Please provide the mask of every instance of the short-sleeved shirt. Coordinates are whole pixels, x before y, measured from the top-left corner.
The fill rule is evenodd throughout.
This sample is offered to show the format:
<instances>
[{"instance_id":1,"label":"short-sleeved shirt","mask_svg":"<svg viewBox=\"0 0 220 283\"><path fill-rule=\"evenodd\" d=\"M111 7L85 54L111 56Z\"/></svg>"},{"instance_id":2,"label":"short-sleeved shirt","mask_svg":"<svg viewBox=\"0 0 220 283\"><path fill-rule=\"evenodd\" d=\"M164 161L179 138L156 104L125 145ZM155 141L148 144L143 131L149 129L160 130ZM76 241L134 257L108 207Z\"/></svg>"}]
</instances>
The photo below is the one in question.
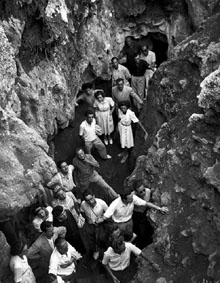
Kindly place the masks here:
<instances>
[{"instance_id":1,"label":"short-sleeved shirt","mask_svg":"<svg viewBox=\"0 0 220 283\"><path fill-rule=\"evenodd\" d=\"M105 97L103 101L101 102L100 102L96 99L93 105L93 106L96 110L97 111L104 112L109 111L112 106L113 108L115 104L112 98L110 97Z\"/></svg>"},{"instance_id":2,"label":"short-sleeved shirt","mask_svg":"<svg viewBox=\"0 0 220 283\"><path fill-rule=\"evenodd\" d=\"M148 55L146 56L143 54L141 54L140 58L148 63L150 66L156 62L156 57L154 52L149 50L148 53Z\"/></svg>"},{"instance_id":3,"label":"short-sleeved shirt","mask_svg":"<svg viewBox=\"0 0 220 283\"><path fill-rule=\"evenodd\" d=\"M95 130L96 122L94 118L91 124L89 124L86 120L81 123L79 131L79 135L84 137L85 141L88 142L94 141L97 137L96 132L95 134Z\"/></svg>"},{"instance_id":4,"label":"short-sleeved shirt","mask_svg":"<svg viewBox=\"0 0 220 283\"><path fill-rule=\"evenodd\" d=\"M108 207L106 203L102 199L96 198L96 204L93 208L85 201L82 202L81 207L81 211L84 212L87 218L88 223L92 224L96 223L96 220L104 215L104 214Z\"/></svg>"},{"instance_id":5,"label":"short-sleeved shirt","mask_svg":"<svg viewBox=\"0 0 220 283\"><path fill-rule=\"evenodd\" d=\"M122 101L127 101L131 102L130 97L132 97L139 101L141 101L141 100L137 94L135 93L131 87L124 85L122 91L119 90L117 86L114 86L112 89L112 97L117 104Z\"/></svg>"},{"instance_id":6,"label":"short-sleeved shirt","mask_svg":"<svg viewBox=\"0 0 220 283\"><path fill-rule=\"evenodd\" d=\"M128 79L129 80L131 77L131 75L128 69L124 66L120 64L118 64L118 69L112 68L112 86L115 86L116 85L116 81L118 78L122 78L124 81L125 85L129 85Z\"/></svg>"},{"instance_id":7,"label":"short-sleeved shirt","mask_svg":"<svg viewBox=\"0 0 220 283\"><path fill-rule=\"evenodd\" d=\"M121 197L119 197L112 202L106 211L104 215L107 219L108 218L112 217L113 221L117 223L120 223L129 221L132 217L133 212L134 208L134 205L141 206L142 206L146 205L146 201L143 200L135 195L133 195L133 200L131 203L125 204L124 203L121 199Z\"/></svg>"},{"instance_id":8,"label":"short-sleeved shirt","mask_svg":"<svg viewBox=\"0 0 220 283\"><path fill-rule=\"evenodd\" d=\"M131 253L133 253L137 256L141 254L142 251L134 245L131 243L127 243L126 241L125 246L125 251L120 254L115 253L112 247L109 247L105 253L103 258L102 263L109 266L111 270L117 271L126 269L129 265L130 263L130 259Z\"/></svg>"},{"instance_id":9,"label":"short-sleeved shirt","mask_svg":"<svg viewBox=\"0 0 220 283\"><path fill-rule=\"evenodd\" d=\"M79 179L79 182L82 181L89 179L93 174L95 171L94 166L86 162L86 158L87 159L92 162L97 162L91 154L85 154L85 160L80 160L79 158L75 157L73 160L73 165L75 166L78 179Z\"/></svg>"}]
</instances>

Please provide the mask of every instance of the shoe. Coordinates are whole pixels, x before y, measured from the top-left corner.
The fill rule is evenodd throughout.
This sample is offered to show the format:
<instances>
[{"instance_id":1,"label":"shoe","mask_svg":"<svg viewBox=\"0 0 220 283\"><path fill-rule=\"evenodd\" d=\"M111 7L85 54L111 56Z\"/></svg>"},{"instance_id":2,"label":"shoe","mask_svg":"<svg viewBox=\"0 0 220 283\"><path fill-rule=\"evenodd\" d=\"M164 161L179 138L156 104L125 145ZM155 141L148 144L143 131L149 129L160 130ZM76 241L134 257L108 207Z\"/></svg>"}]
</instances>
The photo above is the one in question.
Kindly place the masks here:
<instances>
[{"instance_id":1,"label":"shoe","mask_svg":"<svg viewBox=\"0 0 220 283\"><path fill-rule=\"evenodd\" d=\"M111 159L113 157L111 155L107 155L106 158L107 159Z\"/></svg>"},{"instance_id":2,"label":"shoe","mask_svg":"<svg viewBox=\"0 0 220 283\"><path fill-rule=\"evenodd\" d=\"M108 145L108 142L107 138L104 138L104 144L107 145Z\"/></svg>"},{"instance_id":3,"label":"shoe","mask_svg":"<svg viewBox=\"0 0 220 283\"><path fill-rule=\"evenodd\" d=\"M116 156L121 157L124 155L122 151L121 153L120 153Z\"/></svg>"},{"instance_id":4,"label":"shoe","mask_svg":"<svg viewBox=\"0 0 220 283\"><path fill-rule=\"evenodd\" d=\"M113 142L112 138L109 138L109 144L112 145L113 143Z\"/></svg>"},{"instance_id":5,"label":"shoe","mask_svg":"<svg viewBox=\"0 0 220 283\"><path fill-rule=\"evenodd\" d=\"M126 159L127 161L128 155L127 153L125 156L124 155L121 161L121 163L125 163Z\"/></svg>"}]
</instances>

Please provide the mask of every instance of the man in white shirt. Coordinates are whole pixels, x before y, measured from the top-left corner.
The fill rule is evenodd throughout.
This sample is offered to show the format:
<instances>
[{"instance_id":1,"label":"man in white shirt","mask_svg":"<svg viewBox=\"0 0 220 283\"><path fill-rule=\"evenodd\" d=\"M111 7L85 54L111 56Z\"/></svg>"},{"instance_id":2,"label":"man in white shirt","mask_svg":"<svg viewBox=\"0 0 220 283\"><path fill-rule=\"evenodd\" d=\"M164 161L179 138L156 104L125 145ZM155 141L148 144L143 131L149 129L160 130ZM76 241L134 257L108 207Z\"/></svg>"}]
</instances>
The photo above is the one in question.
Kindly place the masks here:
<instances>
[{"instance_id":1,"label":"man in white shirt","mask_svg":"<svg viewBox=\"0 0 220 283\"><path fill-rule=\"evenodd\" d=\"M124 84L128 86L130 86L129 80L131 79L131 75L128 69L124 66L118 63L118 59L117 57L113 57L111 60L112 64L112 88L114 85L115 87L117 83L116 82L118 78L122 78L124 80Z\"/></svg>"},{"instance_id":2,"label":"man in white shirt","mask_svg":"<svg viewBox=\"0 0 220 283\"><path fill-rule=\"evenodd\" d=\"M102 199L96 198L92 191L89 190L84 192L83 196L84 200L81 205L81 211L85 217L86 221L85 225L86 237L86 246L88 254L93 254L95 257L94 253L98 250L100 245L102 245L102 242L105 242L105 237L103 237L105 233L103 233L105 230L104 223L102 223L103 216L108 207L106 203ZM101 218L101 222L100 224L100 220Z\"/></svg>"},{"instance_id":3,"label":"man in white shirt","mask_svg":"<svg viewBox=\"0 0 220 283\"><path fill-rule=\"evenodd\" d=\"M79 136L81 137L82 141L85 145L86 152L90 154L93 147L96 148L99 154L102 159L111 159L111 156L107 154L105 145L104 144L97 135L96 132L96 121L94 117L94 112L91 110L87 110L85 113L86 118L81 124L79 130Z\"/></svg>"},{"instance_id":4,"label":"man in white shirt","mask_svg":"<svg viewBox=\"0 0 220 283\"><path fill-rule=\"evenodd\" d=\"M76 251L76 249L69 244L64 238L57 238L55 241L55 248L51 256L50 261L49 270L49 274L53 274L56 276L60 276L65 281L69 280L73 280L75 272L76 272L76 264L77 260L81 259L82 257L80 253Z\"/></svg>"},{"instance_id":5,"label":"man in white shirt","mask_svg":"<svg viewBox=\"0 0 220 283\"><path fill-rule=\"evenodd\" d=\"M147 93L149 85L149 81L152 77L154 73L156 70L156 56L154 52L150 50L149 50L148 46L145 45L141 47L141 54L140 59L141 59L145 61L149 64L149 68L145 71L145 100L147 96Z\"/></svg>"}]
</instances>

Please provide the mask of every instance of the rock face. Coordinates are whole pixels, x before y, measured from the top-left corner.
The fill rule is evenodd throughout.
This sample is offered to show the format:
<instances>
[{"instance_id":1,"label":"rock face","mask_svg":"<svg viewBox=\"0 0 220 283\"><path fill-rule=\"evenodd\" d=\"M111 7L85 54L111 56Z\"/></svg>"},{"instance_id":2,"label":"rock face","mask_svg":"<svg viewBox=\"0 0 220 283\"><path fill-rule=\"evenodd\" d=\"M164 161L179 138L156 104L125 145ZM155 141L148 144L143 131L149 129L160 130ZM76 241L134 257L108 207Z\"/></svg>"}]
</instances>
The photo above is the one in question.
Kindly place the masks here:
<instances>
[{"instance_id":1,"label":"rock face","mask_svg":"<svg viewBox=\"0 0 220 283\"><path fill-rule=\"evenodd\" d=\"M127 6L121 1L99 0L95 1L67 0L19 0L17 1L1 1L0 6L0 140L1 147L0 158L1 183L0 200L2 217L14 215L21 209L32 204L40 187L45 184L56 171L56 166L48 154L49 150L47 143L57 134L59 128L64 128L74 121L76 95L83 84L98 77L106 80L110 78L109 63L112 55L117 55L124 43L124 39L128 34L138 38L154 33L169 46L168 56L173 56L173 62L164 65L155 78L155 84L151 94L156 98L152 102L151 113L155 119L152 123L150 144L157 135L154 144L151 148L153 159L149 159L151 175L142 170L146 183L149 177L153 183L154 174L159 174L164 162L168 162L169 168L181 161L175 142L179 141L179 135L183 136L191 131L187 119L194 113L198 114L194 120L212 125L216 119L217 103L213 99L214 92L209 90L211 85L207 77L212 71L217 83L219 76L216 72L219 56L216 50L219 45L218 40L211 39L214 33L203 38L203 43L200 42L203 26L198 34L177 47L175 53L172 48L193 32L186 5L183 0L167 1L128 1ZM218 163L212 152L206 150L204 154L191 151L194 166L203 168L201 177L206 187L205 179L212 188L218 184ZM201 12L197 21L195 5L187 5L194 20L194 29L218 8L218 2L208 1L206 5L200 0ZM9 250L3 235L0 234L0 248L2 252L0 256L0 281L6 282ZM193 141L206 148L213 143L214 153L218 154L219 142L218 135L215 140L195 134ZM171 200L171 192L167 189L174 183L168 179L168 184L162 195L162 199L168 206ZM205 114L198 112L197 99L199 83L204 79L199 100ZM171 243L170 236L160 240L160 246L172 254L167 245ZM158 133L161 123L166 121L176 121L178 122L164 124ZM154 195L157 200L161 195L159 188ZM163 229L168 230L169 217ZM182 112L182 121L177 119ZM181 191L183 186L178 185L177 189ZM208 249L211 253L214 244ZM177 63L178 55L181 61ZM209 193L214 194L213 188ZM187 258L183 263L188 264ZM174 222L172 228L176 230ZM176 124L179 130L177 135ZM185 160L184 167L188 166ZM158 222L155 214L154 219ZM198 220L195 225L199 226ZM195 186L195 196L197 191Z\"/></svg>"},{"instance_id":2,"label":"rock face","mask_svg":"<svg viewBox=\"0 0 220 283\"><path fill-rule=\"evenodd\" d=\"M138 157L136 167L130 178L130 184L136 179L142 179L144 183L152 188L152 197L155 202L169 208L169 215L163 217L159 212L150 211L148 216L155 228L154 242L145 251L150 263L142 262L135 282L176 282L180 283L193 282L202 282L205 278L219 283L220 277L219 262L220 258L219 245L219 204L220 199L219 148L219 88L220 84L219 77L220 51L219 47L220 33L220 13L208 20L199 30L176 47L173 52L173 59L161 66L155 75L149 93L149 102L142 114L142 119L151 136L153 141L151 146L148 150L148 154ZM138 144L139 148L148 147L148 144ZM159 265L155 267L152 262Z\"/></svg>"}]
</instances>

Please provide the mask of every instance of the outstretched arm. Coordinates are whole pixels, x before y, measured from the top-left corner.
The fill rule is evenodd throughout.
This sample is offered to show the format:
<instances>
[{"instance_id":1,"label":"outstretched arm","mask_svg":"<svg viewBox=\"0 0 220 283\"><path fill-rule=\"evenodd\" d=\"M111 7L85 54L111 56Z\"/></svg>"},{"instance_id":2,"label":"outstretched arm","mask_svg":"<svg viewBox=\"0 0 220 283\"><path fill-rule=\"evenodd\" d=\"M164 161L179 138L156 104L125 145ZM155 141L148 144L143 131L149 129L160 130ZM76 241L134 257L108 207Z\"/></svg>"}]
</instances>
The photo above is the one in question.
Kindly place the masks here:
<instances>
[{"instance_id":1,"label":"outstretched arm","mask_svg":"<svg viewBox=\"0 0 220 283\"><path fill-rule=\"evenodd\" d=\"M138 121L139 126L140 126L144 133L145 133L144 138L146 140L148 136L148 134L146 130L140 121Z\"/></svg>"},{"instance_id":2,"label":"outstretched arm","mask_svg":"<svg viewBox=\"0 0 220 283\"><path fill-rule=\"evenodd\" d=\"M113 273L108 265L105 265L103 264L104 267L112 279L114 283L120 283L120 281L118 279Z\"/></svg>"},{"instance_id":3,"label":"outstretched arm","mask_svg":"<svg viewBox=\"0 0 220 283\"><path fill-rule=\"evenodd\" d=\"M163 214L167 214L169 210L168 209L167 207L160 207L156 205L154 205L154 204L150 202L146 202L146 207L147 207L155 209L159 211Z\"/></svg>"}]
</instances>

